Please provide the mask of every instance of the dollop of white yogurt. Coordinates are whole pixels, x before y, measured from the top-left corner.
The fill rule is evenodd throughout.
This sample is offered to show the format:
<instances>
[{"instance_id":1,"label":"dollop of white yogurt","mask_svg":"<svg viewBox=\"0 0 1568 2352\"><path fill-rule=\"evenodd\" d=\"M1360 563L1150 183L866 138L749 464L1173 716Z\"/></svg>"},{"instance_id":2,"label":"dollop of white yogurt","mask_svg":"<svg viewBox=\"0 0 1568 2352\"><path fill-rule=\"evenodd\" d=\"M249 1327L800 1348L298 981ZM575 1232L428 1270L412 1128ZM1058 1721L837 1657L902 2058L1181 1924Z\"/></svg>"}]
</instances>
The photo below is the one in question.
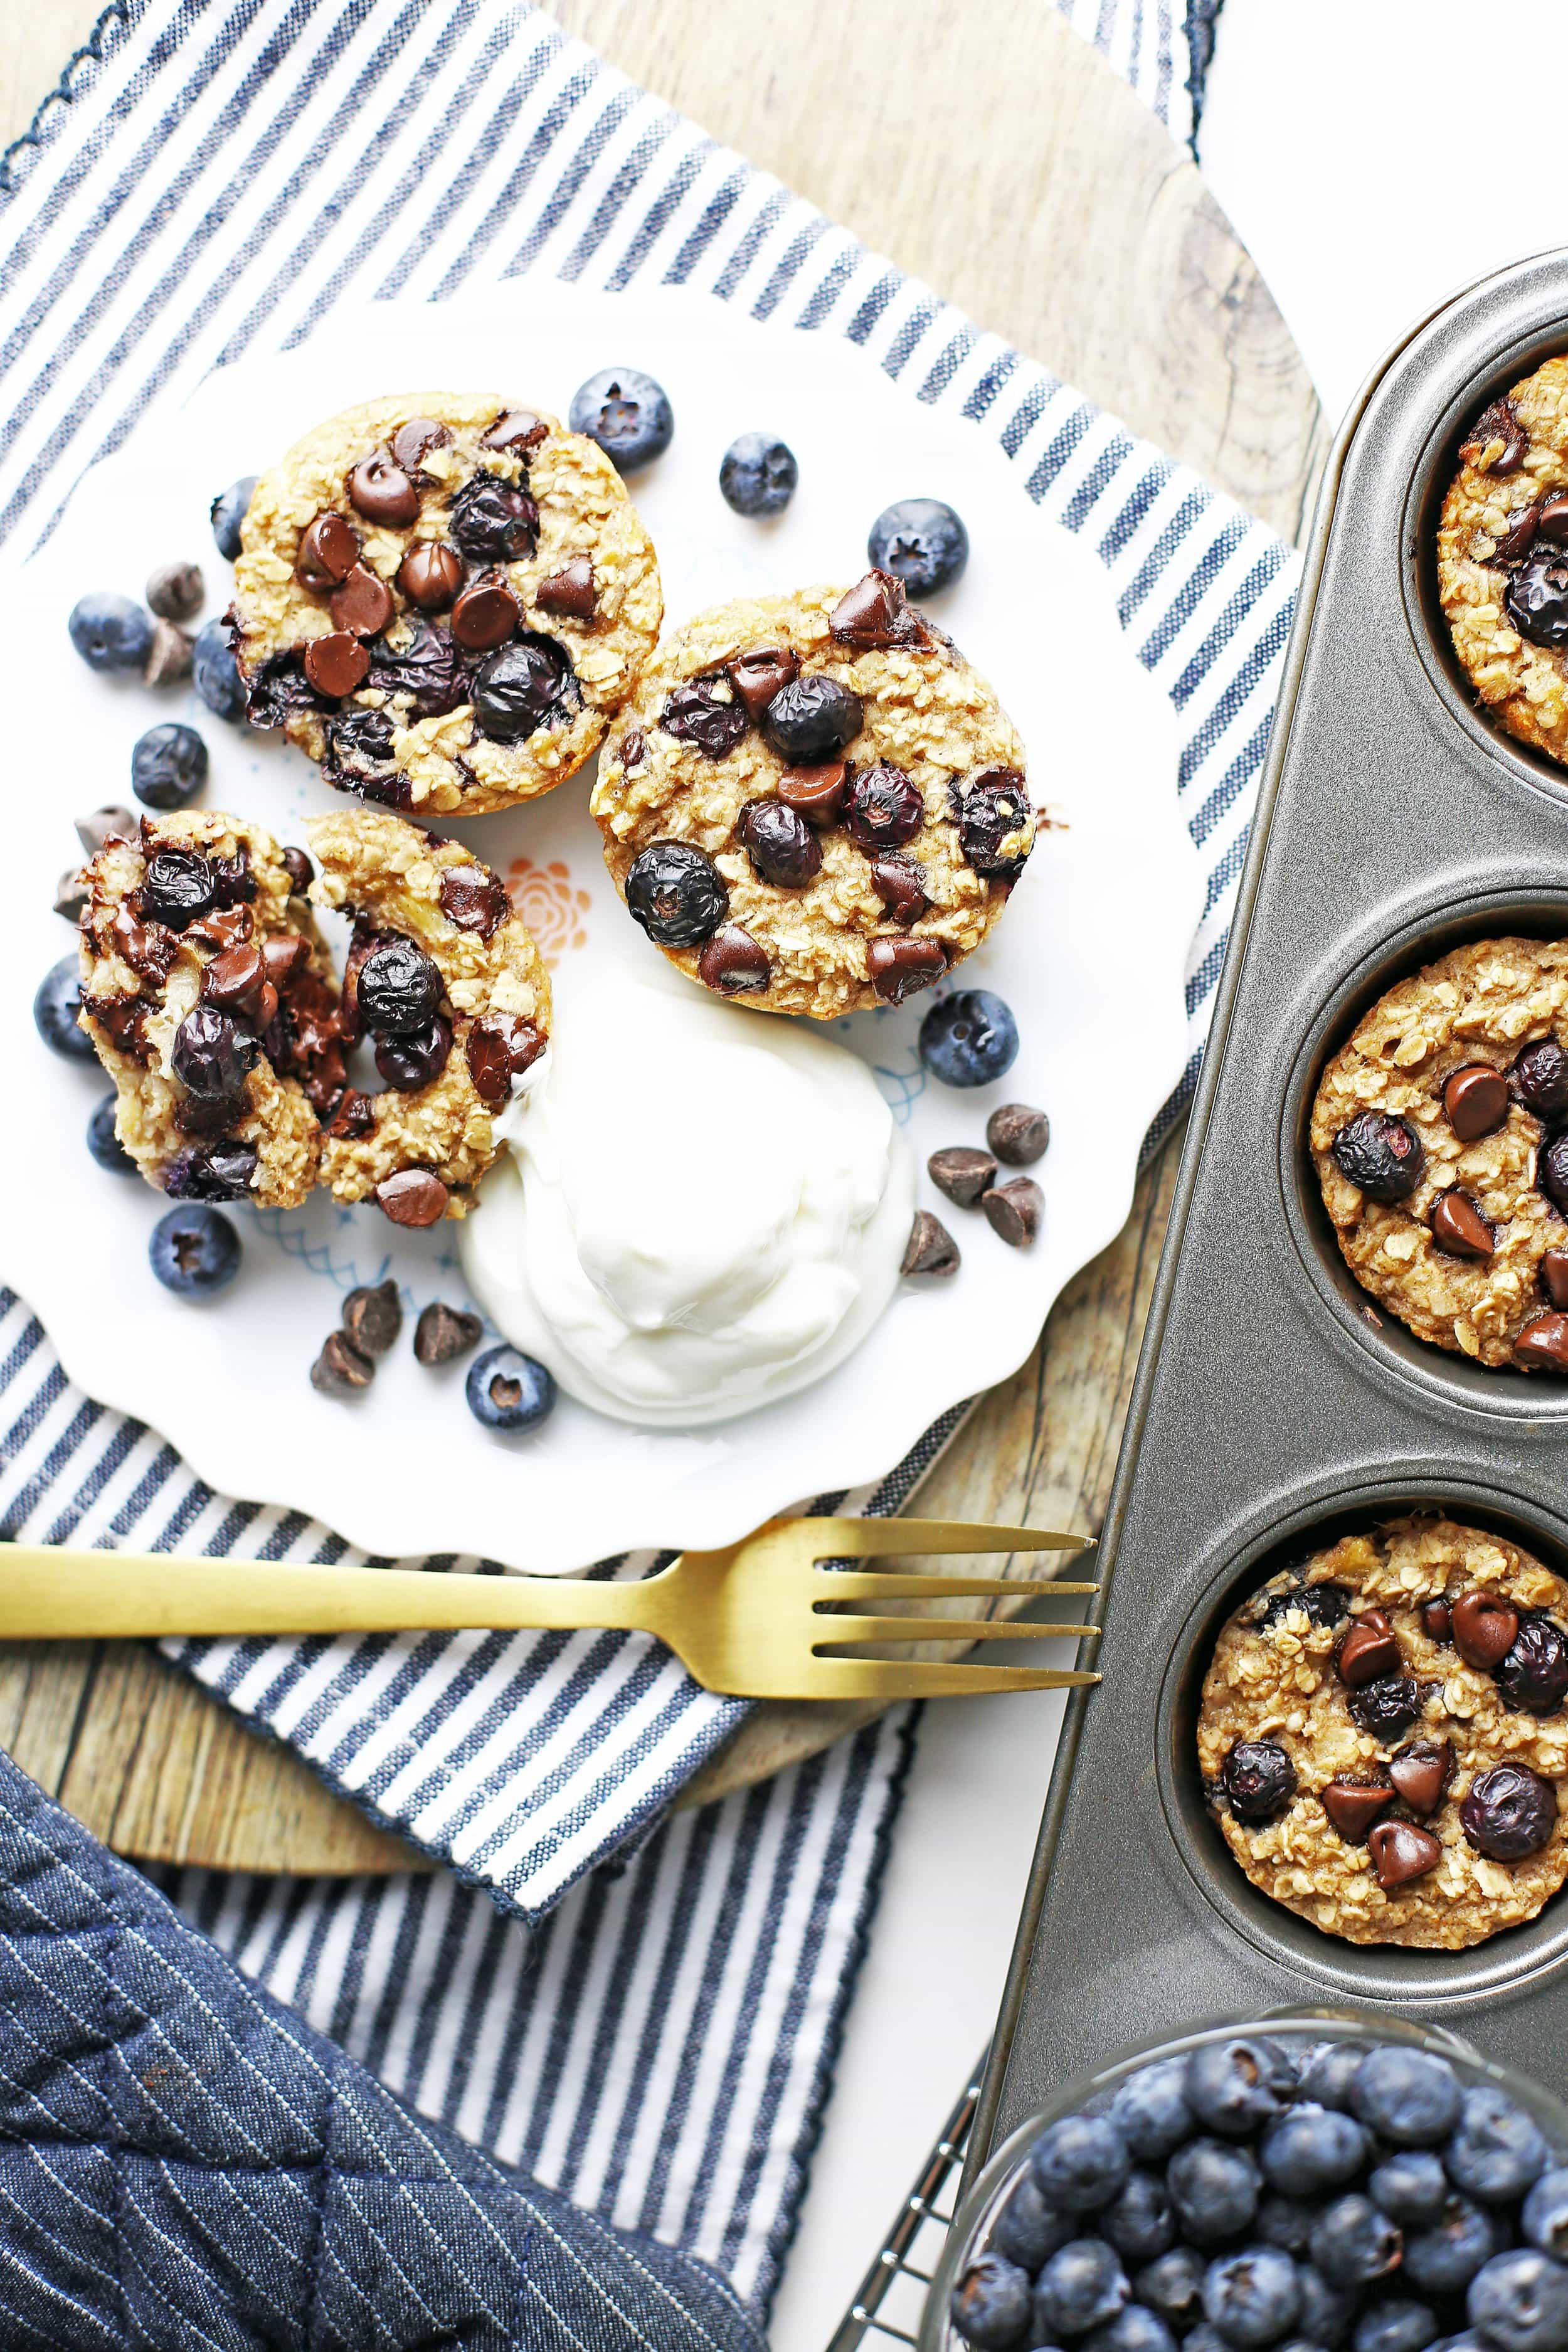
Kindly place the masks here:
<instances>
[{"instance_id":1,"label":"dollop of white yogurt","mask_svg":"<svg viewBox=\"0 0 1568 2352\"><path fill-rule=\"evenodd\" d=\"M552 1045L500 1123L510 1147L484 1181L476 1213L459 1227L464 1267L476 1296L510 1341L545 1363L566 1392L609 1416L649 1425L694 1425L726 1421L811 1383L847 1357L893 1297L914 1209L911 1159L868 1068L846 1048L794 1020L743 1011L682 988L632 982L618 974L611 986L580 979L557 991Z\"/></svg>"}]
</instances>

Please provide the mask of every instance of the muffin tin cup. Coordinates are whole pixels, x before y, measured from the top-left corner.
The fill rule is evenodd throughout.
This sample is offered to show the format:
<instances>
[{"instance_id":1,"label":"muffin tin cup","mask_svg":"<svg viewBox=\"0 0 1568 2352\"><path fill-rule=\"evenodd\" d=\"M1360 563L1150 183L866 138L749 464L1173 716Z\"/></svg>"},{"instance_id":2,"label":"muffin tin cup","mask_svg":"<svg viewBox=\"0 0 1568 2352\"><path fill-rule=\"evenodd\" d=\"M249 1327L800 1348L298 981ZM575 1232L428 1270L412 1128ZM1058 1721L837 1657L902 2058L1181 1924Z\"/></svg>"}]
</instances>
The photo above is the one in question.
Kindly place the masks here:
<instances>
[{"instance_id":1,"label":"muffin tin cup","mask_svg":"<svg viewBox=\"0 0 1568 2352\"><path fill-rule=\"evenodd\" d=\"M1463 433L1487 402L1568 343L1568 253L1497 273L1415 329L1367 384L1335 445L1309 554L1226 961L1099 1556L1101 1685L1071 1695L970 2153L971 2172L1059 2089L1131 2041L1165 2039L1219 2011L1252 2016L1307 1999L1421 2023L1435 2014L1491 2059L1568 2090L1568 1888L1532 1922L1459 1954L1352 1946L1315 1928L1251 1888L1204 1811L1192 1735L1198 1689L1218 1623L1287 1548L1426 1506L1511 1534L1556 1570L1568 1569L1568 1382L1483 1367L1418 1340L1352 1282L1323 1210L1305 1135L1321 1068L1377 993L1463 940L1516 932L1568 938L1568 772L1509 741L1475 709L1456 667L1437 598L1430 537Z\"/></svg>"}]
</instances>

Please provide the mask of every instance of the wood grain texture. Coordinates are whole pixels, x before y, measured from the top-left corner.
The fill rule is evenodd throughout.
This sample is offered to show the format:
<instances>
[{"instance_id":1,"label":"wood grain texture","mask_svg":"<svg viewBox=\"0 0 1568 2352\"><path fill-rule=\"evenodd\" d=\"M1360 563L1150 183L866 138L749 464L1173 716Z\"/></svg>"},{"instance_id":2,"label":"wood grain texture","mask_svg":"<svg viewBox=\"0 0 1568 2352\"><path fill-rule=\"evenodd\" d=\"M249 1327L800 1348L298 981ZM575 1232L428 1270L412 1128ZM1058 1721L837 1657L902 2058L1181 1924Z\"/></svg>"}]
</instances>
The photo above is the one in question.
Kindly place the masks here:
<instances>
[{"instance_id":1,"label":"wood grain texture","mask_svg":"<svg viewBox=\"0 0 1568 2352\"><path fill-rule=\"evenodd\" d=\"M992 0L983 16L932 0L557 0L552 14L626 73L1172 452L1293 538L1302 535L1327 440L1305 368L1263 284L1188 160L1136 99L1042 0ZM109 1643L0 1648L0 1743L109 1843L138 1857L238 1868L341 1872L424 1867L415 1851L331 1795L291 1750L258 1737L147 1649ZM1173 1181L1176 1154L1169 1150L1142 1180L1124 1234L1068 1287L1027 1365L978 1404L913 1501L923 1512L1094 1530L1102 1517ZM98 12L73 0L0 13L0 138L16 135ZM813 1753L871 1710L765 1706L684 1794L684 1804L707 1802Z\"/></svg>"}]
</instances>

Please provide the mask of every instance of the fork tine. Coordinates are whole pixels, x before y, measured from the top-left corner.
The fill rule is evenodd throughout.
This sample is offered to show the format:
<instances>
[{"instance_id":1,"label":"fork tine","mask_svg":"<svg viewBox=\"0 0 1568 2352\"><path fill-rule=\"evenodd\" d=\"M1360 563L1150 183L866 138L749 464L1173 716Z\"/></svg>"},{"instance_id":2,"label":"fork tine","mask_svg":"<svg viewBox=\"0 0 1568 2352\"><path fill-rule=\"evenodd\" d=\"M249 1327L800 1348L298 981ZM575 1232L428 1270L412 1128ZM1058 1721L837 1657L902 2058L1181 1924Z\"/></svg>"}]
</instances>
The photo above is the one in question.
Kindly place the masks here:
<instances>
[{"instance_id":1,"label":"fork tine","mask_svg":"<svg viewBox=\"0 0 1568 2352\"><path fill-rule=\"evenodd\" d=\"M902 1642L1095 1638L1101 1630L1097 1626L1073 1623L1051 1624L960 1618L914 1618L825 1615L813 1620L813 1649L818 1652L822 1646L868 1642Z\"/></svg>"},{"instance_id":2,"label":"fork tine","mask_svg":"<svg viewBox=\"0 0 1568 2352\"><path fill-rule=\"evenodd\" d=\"M1092 1595L1100 1591L1099 1584L1064 1580L927 1576L917 1573L906 1576L874 1570L862 1572L824 1570L818 1570L817 1601L838 1600L868 1600L1012 1597L1018 1600Z\"/></svg>"},{"instance_id":3,"label":"fork tine","mask_svg":"<svg viewBox=\"0 0 1568 2352\"><path fill-rule=\"evenodd\" d=\"M872 1557L889 1554L945 1552L979 1553L1049 1550L1079 1551L1093 1548L1095 1538L1040 1529L1000 1527L987 1524L902 1518L861 1517L807 1519L795 1524L810 1531L815 1558Z\"/></svg>"},{"instance_id":4,"label":"fork tine","mask_svg":"<svg viewBox=\"0 0 1568 2352\"><path fill-rule=\"evenodd\" d=\"M1088 1685L1100 1681L1097 1674L1071 1670L1016 1668L961 1663L898 1661L869 1659L813 1659L811 1696L841 1698L901 1698L984 1694ZM832 1682L819 1682L817 1676L832 1675Z\"/></svg>"}]
</instances>

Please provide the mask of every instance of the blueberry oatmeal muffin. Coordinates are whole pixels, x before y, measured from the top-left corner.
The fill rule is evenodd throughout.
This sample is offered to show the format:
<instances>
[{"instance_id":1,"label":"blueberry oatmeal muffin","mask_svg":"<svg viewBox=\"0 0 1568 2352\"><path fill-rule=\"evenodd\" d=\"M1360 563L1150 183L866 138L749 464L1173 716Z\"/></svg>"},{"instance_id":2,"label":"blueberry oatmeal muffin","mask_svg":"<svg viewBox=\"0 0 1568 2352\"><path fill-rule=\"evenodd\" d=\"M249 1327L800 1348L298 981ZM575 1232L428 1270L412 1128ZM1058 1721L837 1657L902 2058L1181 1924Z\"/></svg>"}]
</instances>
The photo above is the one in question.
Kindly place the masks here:
<instances>
[{"instance_id":1,"label":"blueberry oatmeal muffin","mask_svg":"<svg viewBox=\"0 0 1568 2352\"><path fill-rule=\"evenodd\" d=\"M1517 1545L1440 1516L1414 1516L1344 1538L1270 1580L1226 1622L1204 1682L1197 1730L1198 1759L1208 1807L1239 1866L1260 1891L1329 1933L1352 1941L1458 1951L1535 1916L1568 1873L1563 1801L1568 1792L1568 1587Z\"/></svg>"},{"instance_id":2,"label":"blueberry oatmeal muffin","mask_svg":"<svg viewBox=\"0 0 1568 2352\"><path fill-rule=\"evenodd\" d=\"M1373 1006L1324 1071L1311 1113L1310 1144L1325 1204L1347 1264L1360 1285L1423 1339L1485 1364L1563 1374L1568 1370L1568 1055L1561 1038L1568 1019L1568 942L1508 937L1464 946L1397 984Z\"/></svg>"},{"instance_id":3,"label":"blueberry oatmeal muffin","mask_svg":"<svg viewBox=\"0 0 1568 2352\"><path fill-rule=\"evenodd\" d=\"M579 770L633 688L657 641L663 608L655 553L612 464L593 442L541 411L510 406L498 395L431 394L367 403L313 429L258 482L244 521L231 617L234 646L253 725L282 729L339 788L399 809L477 814L544 793Z\"/></svg>"},{"instance_id":4,"label":"blueberry oatmeal muffin","mask_svg":"<svg viewBox=\"0 0 1568 2352\"><path fill-rule=\"evenodd\" d=\"M903 999L931 985L978 946L1005 905L1035 841L1021 741L992 689L940 632L906 604L900 581L874 571L847 591L831 587L727 605L696 618L659 655L610 733L592 800L611 874L635 919L679 968L714 991L753 1007L826 1019Z\"/></svg>"},{"instance_id":5,"label":"blueberry oatmeal muffin","mask_svg":"<svg viewBox=\"0 0 1568 2352\"><path fill-rule=\"evenodd\" d=\"M353 918L337 1028L344 1045L372 1044L382 1090L347 1087L336 1107L324 1139L320 1179L344 1203L372 1199L398 1225L423 1226L467 1213L475 1186L500 1150L495 1124L549 1041L550 985L530 932L513 912L504 885L463 845L375 811L321 817L308 828L320 872L310 891L315 905Z\"/></svg>"},{"instance_id":6,"label":"blueberry oatmeal muffin","mask_svg":"<svg viewBox=\"0 0 1568 2352\"><path fill-rule=\"evenodd\" d=\"M117 1089L116 1132L143 1176L175 1199L251 1202L268 1207L297 1207L315 1185L323 1146L319 1117L335 1105L345 1076L336 1028L337 992L305 893L313 870L302 850L280 848L262 829L242 819L208 812L143 817L133 837L110 837L78 877L85 903L80 919L81 1023Z\"/></svg>"},{"instance_id":7,"label":"blueberry oatmeal muffin","mask_svg":"<svg viewBox=\"0 0 1568 2352\"><path fill-rule=\"evenodd\" d=\"M1482 706L1509 733L1562 762L1568 758L1568 358L1554 358L1480 413L1460 450L1461 466L1445 498L1437 540L1439 592L1458 659Z\"/></svg>"}]
</instances>

